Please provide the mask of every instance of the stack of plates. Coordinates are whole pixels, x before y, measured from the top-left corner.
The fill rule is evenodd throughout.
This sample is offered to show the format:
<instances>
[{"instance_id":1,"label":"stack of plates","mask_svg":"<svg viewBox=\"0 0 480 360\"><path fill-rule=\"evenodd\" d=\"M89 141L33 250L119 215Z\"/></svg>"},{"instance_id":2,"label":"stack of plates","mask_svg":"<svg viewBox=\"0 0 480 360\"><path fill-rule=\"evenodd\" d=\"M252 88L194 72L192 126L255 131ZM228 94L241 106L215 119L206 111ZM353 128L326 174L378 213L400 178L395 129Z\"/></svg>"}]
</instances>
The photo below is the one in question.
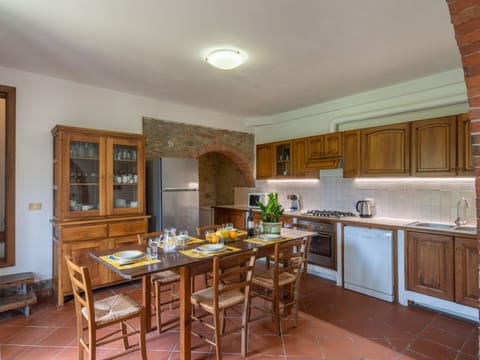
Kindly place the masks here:
<instances>
[{"instance_id":1,"label":"stack of plates","mask_svg":"<svg viewBox=\"0 0 480 360\"><path fill-rule=\"evenodd\" d=\"M281 238L281 236L277 234L261 234L263 235L259 235L258 238L263 241L270 241L277 240Z\"/></svg>"},{"instance_id":2,"label":"stack of plates","mask_svg":"<svg viewBox=\"0 0 480 360\"><path fill-rule=\"evenodd\" d=\"M117 252L112 255L111 256L112 259L116 261L120 264L126 264L135 262L140 260L144 258L146 254L142 251L136 250L127 250L125 251L121 251Z\"/></svg>"},{"instance_id":3,"label":"stack of plates","mask_svg":"<svg viewBox=\"0 0 480 360\"><path fill-rule=\"evenodd\" d=\"M196 250L206 252L216 252L224 250L225 246L222 244L206 244L197 247Z\"/></svg>"}]
</instances>

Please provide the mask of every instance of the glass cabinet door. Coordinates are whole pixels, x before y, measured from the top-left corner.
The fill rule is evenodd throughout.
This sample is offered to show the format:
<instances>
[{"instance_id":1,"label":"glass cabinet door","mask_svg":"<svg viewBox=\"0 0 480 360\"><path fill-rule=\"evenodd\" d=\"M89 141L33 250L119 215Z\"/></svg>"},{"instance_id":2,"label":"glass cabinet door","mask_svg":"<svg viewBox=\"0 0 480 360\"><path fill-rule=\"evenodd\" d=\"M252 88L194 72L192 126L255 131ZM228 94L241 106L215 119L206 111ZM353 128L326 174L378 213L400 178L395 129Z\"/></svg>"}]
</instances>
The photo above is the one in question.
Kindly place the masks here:
<instances>
[{"instance_id":1,"label":"glass cabinet door","mask_svg":"<svg viewBox=\"0 0 480 360\"><path fill-rule=\"evenodd\" d=\"M292 176L291 155L291 142L286 142L284 143L279 143L275 145L275 176L277 177Z\"/></svg>"},{"instance_id":2,"label":"glass cabinet door","mask_svg":"<svg viewBox=\"0 0 480 360\"><path fill-rule=\"evenodd\" d=\"M68 164L66 178L68 193L65 199L66 203L63 208L68 210L69 216L74 217L96 216L104 214L102 206L103 181L104 175L101 160L101 156L104 145L104 140L100 137L86 136L72 136L67 137Z\"/></svg>"},{"instance_id":3,"label":"glass cabinet door","mask_svg":"<svg viewBox=\"0 0 480 360\"><path fill-rule=\"evenodd\" d=\"M143 212L144 205L143 192L144 167L143 148L140 141L112 138L107 139L107 157L108 167L107 172L109 175L108 181L107 212L110 214L135 213Z\"/></svg>"}]
</instances>

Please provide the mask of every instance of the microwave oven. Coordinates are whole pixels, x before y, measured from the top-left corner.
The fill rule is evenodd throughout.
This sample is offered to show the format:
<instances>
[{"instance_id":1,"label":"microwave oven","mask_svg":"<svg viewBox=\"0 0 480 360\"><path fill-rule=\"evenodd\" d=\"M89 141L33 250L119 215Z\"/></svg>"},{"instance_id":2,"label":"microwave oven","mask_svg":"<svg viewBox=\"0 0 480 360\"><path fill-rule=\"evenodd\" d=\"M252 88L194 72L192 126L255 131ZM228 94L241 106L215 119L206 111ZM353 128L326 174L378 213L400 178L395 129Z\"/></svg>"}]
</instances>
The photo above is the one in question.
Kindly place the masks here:
<instances>
[{"instance_id":1,"label":"microwave oven","mask_svg":"<svg viewBox=\"0 0 480 360\"><path fill-rule=\"evenodd\" d=\"M248 193L248 201L247 203L249 208L251 208L258 209L259 207L257 204L257 202L262 202L260 203L266 204L268 201L268 193Z\"/></svg>"}]
</instances>

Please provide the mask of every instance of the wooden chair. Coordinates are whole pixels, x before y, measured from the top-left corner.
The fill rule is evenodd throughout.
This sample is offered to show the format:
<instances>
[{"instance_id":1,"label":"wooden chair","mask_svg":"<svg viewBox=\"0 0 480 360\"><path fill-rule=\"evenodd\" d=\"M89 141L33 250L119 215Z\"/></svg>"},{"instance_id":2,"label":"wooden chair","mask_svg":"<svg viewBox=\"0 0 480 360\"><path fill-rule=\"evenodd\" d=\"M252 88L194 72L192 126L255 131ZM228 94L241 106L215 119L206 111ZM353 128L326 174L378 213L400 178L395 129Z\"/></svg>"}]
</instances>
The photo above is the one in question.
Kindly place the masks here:
<instances>
[{"instance_id":1,"label":"wooden chair","mask_svg":"<svg viewBox=\"0 0 480 360\"><path fill-rule=\"evenodd\" d=\"M156 321L157 327L157 332L161 334L162 328L161 308L165 305L170 305L170 311L172 308L172 304L179 301L179 297L178 293L175 293L174 288L175 284L179 284L180 276L177 271L166 270L152 274L151 277L151 281L154 286L154 290L155 302L151 304L155 306ZM139 244L147 244L149 239L163 235L163 232L153 232L151 233L137 234ZM166 293L169 292L168 300L162 301L162 294Z\"/></svg>"},{"instance_id":2,"label":"wooden chair","mask_svg":"<svg viewBox=\"0 0 480 360\"><path fill-rule=\"evenodd\" d=\"M241 352L243 357L247 355L248 341L248 322L250 306L250 289L256 256L256 249L234 253L228 256L218 257L214 257L213 262L213 286L193 293L191 297L191 302L194 309L198 308L204 310L204 315L200 316L193 314L191 318L214 332L213 341L203 335L192 330L192 334L201 338L212 345L216 346L216 359L220 360L222 356L221 336L238 330L238 327L225 334L225 329L226 309L230 308L239 304L243 304L241 328ZM209 314L213 315L213 324L204 320L204 317Z\"/></svg>"},{"instance_id":3,"label":"wooden chair","mask_svg":"<svg viewBox=\"0 0 480 360\"><path fill-rule=\"evenodd\" d=\"M201 239L204 239L205 237L205 233L207 230L211 230L215 231L223 226L219 225L211 224L212 225L199 226L201 227L196 227L196 236Z\"/></svg>"},{"instance_id":4,"label":"wooden chair","mask_svg":"<svg viewBox=\"0 0 480 360\"><path fill-rule=\"evenodd\" d=\"M298 327L298 302L300 290L300 286L306 254L307 238L301 239L275 244L273 268L268 269L259 272L255 272L252 281L253 285L260 287L260 291L256 293L252 293L253 298L259 297L272 303L272 307L270 309L255 307L272 314L275 320L278 335L281 335L280 311L293 305L294 326ZM281 304L283 297L283 289L289 286L289 297L285 303Z\"/></svg>"},{"instance_id":5,"label":"wooden chair","mask_svg":"<svg viewBox=\"0 0 480 360\"><path fill-rule=\"evenodd\" d=\"M89 359L96 359L96 349L105 344L122 339L125 350L109 358L111 359L116 358L140 349L142 359L146 359L146 313L145 308L141 306L125 294L114 295L100 300L94 301L88 268L84 266L77 266L67 254L65 258L72 285L77 321L78 353L78 358L83 360L83 351L85 350L89 355ZM97 331L106 328L119 323L120 329L108 332L101 337L97 339ZM128 337L139 333L139 345L130 347L128 341ZM140 318L140 330L136 329L127 321L136 318ZM85 336L87 331L88 338L86 340Z\"/></svg>"},{"instance_id":6,"label":"wooden chair","mask_svg":"<svg viewBox=\"0 0 480 360\"><path fill-rule=\"evenodd\" d=\"M305 252L306 252L305 261L302 273L302 277L304 278L304 284L306 284L305 279L307 275L308 267L308 257L311 240L311 236L307 236L307 242ZM291 223L291 228L294 229L298 229L313 232L314 230L314 226L310 224L296 223L292 224ZM270 255L266 257L266 262L267 268L270 268L270 261L274 261L274 255Z\"/></svg>"}]
</instances>

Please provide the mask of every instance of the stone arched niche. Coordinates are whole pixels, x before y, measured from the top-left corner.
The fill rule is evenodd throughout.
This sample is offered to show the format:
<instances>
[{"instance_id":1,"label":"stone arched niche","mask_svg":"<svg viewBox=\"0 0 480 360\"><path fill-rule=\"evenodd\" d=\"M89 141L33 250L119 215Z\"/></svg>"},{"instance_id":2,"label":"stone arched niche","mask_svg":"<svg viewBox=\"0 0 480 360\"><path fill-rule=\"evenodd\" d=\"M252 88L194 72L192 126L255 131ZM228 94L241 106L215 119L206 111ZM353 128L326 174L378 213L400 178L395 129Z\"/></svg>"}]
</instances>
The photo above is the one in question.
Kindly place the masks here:
<instances>
[{"instance_id":1,"label":"stone arched niche","mask_svg":"<svg viewBox=\"0 0 480 360\"><path fill-rule=\"evenodd\" d=\"M209 207L213 205L233 204L233 187L254 187L253 167L254 159L254 136L250 133L226 130L149 118L143 118L143 132L146 136L146 159L149 160L162 157L195 158L199 160L200 207Z\"/></svg>"}]
</instances>

